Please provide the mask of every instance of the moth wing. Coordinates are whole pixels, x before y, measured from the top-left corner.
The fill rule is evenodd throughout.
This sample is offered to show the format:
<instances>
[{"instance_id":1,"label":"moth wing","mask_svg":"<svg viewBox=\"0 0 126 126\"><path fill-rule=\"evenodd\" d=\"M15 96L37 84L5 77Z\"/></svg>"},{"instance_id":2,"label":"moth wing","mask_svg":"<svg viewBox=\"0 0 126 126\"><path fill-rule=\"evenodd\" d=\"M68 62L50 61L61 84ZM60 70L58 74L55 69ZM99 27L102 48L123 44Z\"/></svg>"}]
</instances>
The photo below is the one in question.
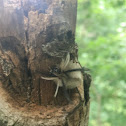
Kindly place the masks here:
<instances>
[{"instance_id":1,"label":"moth wing","mask_svg":"<svg viewBox=\"0 0 126 126\"><path fill-rule=\"evenodd\" d=\"M70 54L68 52L66 56L64 60L63 58L60 65L61 70L64 70L68 64L70 60Z\"/></svg>"}]
</instances>

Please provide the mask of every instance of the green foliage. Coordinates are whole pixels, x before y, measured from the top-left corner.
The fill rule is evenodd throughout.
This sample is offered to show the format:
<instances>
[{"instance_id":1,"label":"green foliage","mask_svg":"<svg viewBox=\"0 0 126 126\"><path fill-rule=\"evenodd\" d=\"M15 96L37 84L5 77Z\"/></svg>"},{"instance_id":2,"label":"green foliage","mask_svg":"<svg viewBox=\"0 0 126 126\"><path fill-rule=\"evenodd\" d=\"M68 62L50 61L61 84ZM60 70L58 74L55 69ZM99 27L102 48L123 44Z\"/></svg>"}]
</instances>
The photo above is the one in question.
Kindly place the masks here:
<instances>
[{"instance_id":1,"label":"green foliage","mask_svg":"<svg viewBox=\"0 0 126 126\"><path fill-rule=\"evenodd\" d=\"M91 69L91 73L92 75L93 81L91 89L91 106L90 115L89 126L124 126L126 123L126 85L126 43L125 45L126 37L126 16L125 12L126 8L126 4L125 0L78 0L78 15L77 20L76 41L79 46L79 60L83 66L85 66Z\"/></svg>"}]
</instances>

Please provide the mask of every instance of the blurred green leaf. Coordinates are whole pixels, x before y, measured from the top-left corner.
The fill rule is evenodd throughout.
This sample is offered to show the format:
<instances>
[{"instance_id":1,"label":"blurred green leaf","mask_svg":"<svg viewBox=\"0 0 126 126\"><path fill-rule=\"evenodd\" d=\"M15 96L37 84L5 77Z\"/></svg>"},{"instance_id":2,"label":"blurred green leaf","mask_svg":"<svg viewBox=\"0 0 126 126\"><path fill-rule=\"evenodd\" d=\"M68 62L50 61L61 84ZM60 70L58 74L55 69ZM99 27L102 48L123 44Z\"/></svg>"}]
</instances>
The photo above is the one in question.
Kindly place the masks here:
<instances>
[{"instance_id":1,"label":"blurred green leaf","mask_svg":"<svg viewBox=\"0 0 126 126\"><path fill-rule=\"evenodd\" d=\"M126 9L126 0L78 0L78 11L77 22L76 37L76 41L79 47L79 60L83 66L85 66L91 69L91 74L93 79L93 83L91 89L90 88L91 94L91 106L90 115L89 126L124 126L126 123L126 100L125 102L126 96L126 58L126 13L125 15Z\"/></svg>"}]
</instances>

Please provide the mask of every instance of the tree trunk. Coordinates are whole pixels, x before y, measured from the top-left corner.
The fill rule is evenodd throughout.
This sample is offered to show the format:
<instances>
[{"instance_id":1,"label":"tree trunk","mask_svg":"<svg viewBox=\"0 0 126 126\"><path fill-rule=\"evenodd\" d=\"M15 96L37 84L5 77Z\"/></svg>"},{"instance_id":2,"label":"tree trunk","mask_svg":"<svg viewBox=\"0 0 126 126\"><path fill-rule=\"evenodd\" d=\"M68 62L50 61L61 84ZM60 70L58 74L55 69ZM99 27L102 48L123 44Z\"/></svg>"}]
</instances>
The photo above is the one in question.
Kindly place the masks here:
<instances>
[{"instance_id":1,"label":"tree trunk","mask_svg":"<svg viewBox=\"0 0 126 126\"><path fill-rule=\"evenodd\" d=\"M64 95L63 89L61 86L55 99L54 96L56 88L56 84L52 80L47 80L40 78L43 76L47 77L50 76L50 70L60 64L68 52L70 55L70 59L74 61L77 57L77 46L74 40L75 34L76 14L77 4L76 0L10 0L0 0L0 102L0 126L88 126L89 108L89 93L90 77L86 75L84 83L84 90L82 85L78 87L78 88L83 98L81 101L79 95L74 88L69 91L69 95L72 101L70 104L67 99Z\"/></svg>"}]
</instances>

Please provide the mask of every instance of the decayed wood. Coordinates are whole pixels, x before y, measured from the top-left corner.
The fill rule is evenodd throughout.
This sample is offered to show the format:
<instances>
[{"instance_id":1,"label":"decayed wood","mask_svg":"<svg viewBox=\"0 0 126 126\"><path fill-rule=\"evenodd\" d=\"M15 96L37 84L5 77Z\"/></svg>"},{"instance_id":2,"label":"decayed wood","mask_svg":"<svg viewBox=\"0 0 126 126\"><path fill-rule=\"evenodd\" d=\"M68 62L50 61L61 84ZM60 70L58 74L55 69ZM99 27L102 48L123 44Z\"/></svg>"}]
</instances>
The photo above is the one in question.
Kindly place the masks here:
<instances>
[{"instance_id":1,"label":"decayed wood","mask_svg":"<svg viewBox=\"0 0 126 126\"><path fill-rule=\"evenodd\" d=\"M54 96L56 86L53 81L48 81L41 79L41 76L49 76L49 69L53 66L60 63L65 51L71 53L71 58L76 58L77 54L76 45L74 39L76 19L77 0L11 0L0 0L0 82L0 126L12 125L21 126L38 126L36 125L47 126L86 126L88 125L89 107L89 101L85 106L85 102L80 101L78 93L74 90L71 91L70 94L72 100L72 104L68 104L63 94L62 88L60 88L56 99ZM81 93L85 94L82 89L83 85L81 85ZM46 44L50 45L49 46L45 48Z\"/></svg>"},{"instance_id":2,"label":"decayed wood","mask_svg":"<svg viewBox=\"0 0 126 126\"><path fill-rule=\"evenodd\" d=\"M0 102L1 100L0 107L0 125L3 126L7 126L5 125L11 126L15 124L17 126L39 126L37 125L44 126L86 126L88 125L89 111L89 101L86 107L84 103L82 103L78 104L78 101L75 100L74 99L73 104L62 106L58 105L54 106L49 105L45 106L39 106L33 103L28 105L24 107L24 104L19 104L16 99L11 98L7 93L2 87L2 84L0 84Z\"/></svg>"}]
</instances>

